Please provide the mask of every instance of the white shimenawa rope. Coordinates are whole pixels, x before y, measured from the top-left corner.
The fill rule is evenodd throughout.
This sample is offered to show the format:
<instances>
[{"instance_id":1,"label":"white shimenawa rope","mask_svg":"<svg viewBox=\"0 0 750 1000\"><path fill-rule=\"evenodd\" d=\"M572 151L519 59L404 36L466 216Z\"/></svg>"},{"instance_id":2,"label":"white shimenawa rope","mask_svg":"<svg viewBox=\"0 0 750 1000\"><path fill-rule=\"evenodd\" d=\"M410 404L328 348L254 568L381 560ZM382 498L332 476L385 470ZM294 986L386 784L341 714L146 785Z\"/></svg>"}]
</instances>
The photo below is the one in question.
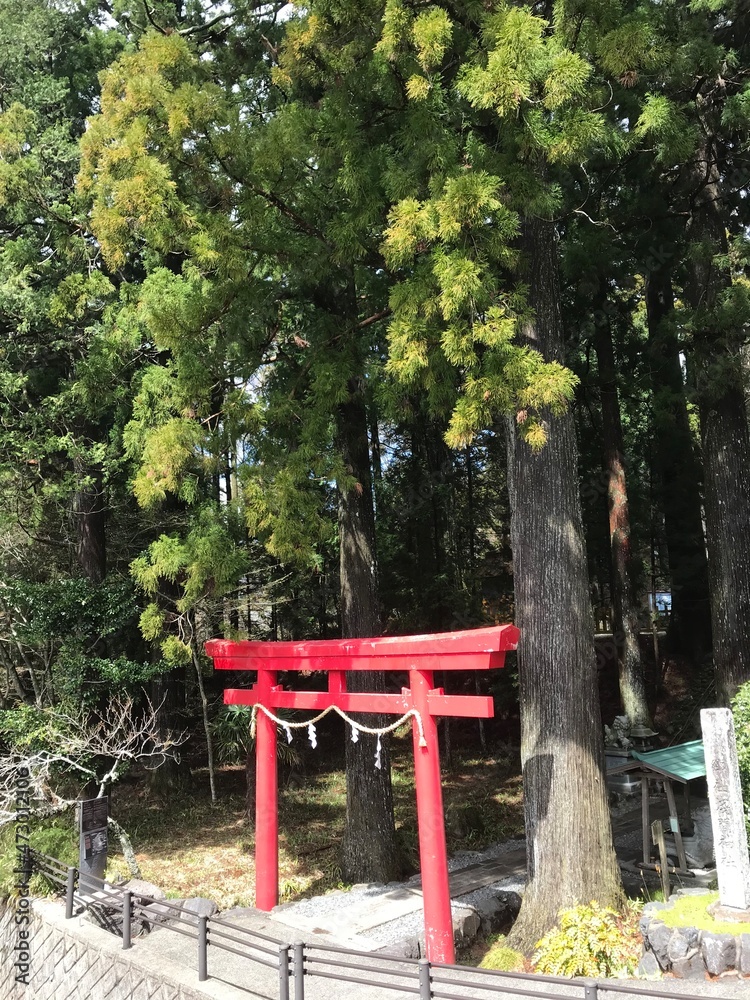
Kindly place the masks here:
<instances>
[{"instance_id":1,"label":"white shimenawa rope","mask_svg":"<svg viewBox=\"0 0 750 1000\"><path fill-rule=\"evenodd\" d=\"M368 727L355 721L336 705L331 705L309 721L292 722L278 717L263 705L257 704L252 707L250 734L255 739L257 712L261 711L273 722L285 730L288 743L292 742L292 729L307 729L309 741L314 749L317 745L317 737L315 725L333 710L352 728L351 741L358 742L360 732L377 736L375 759L375 767L381 769L381 737L396 730L412 716L415 720L419 734L418 746L427 747L421 716L418 710L411 709L389 726L378 728Z\"/></svg>"}]
</instances>

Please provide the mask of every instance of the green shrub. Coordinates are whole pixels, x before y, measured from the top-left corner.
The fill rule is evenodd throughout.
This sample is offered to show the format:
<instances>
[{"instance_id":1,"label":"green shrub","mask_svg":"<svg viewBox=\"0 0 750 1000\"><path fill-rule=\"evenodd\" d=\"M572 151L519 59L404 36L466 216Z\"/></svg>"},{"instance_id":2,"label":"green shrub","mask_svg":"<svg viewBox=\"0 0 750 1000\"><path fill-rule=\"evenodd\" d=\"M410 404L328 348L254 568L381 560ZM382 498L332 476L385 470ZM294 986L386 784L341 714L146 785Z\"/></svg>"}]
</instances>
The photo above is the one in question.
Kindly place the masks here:
<instances>
[{"instance_id":1,"label":"green shrub","mask_svg":"<svg viewBox=\"0 0 750 1000\"><path fill-rule=\"evenodd\" d=\"M506 942L505 936L500 936L498 940L492 945L479 964L479 968L505 972L515 972L524 970L524 956L519 952L509 947Z\"/></svg>"},{"instance_id":2,"label":"green shrub","mask_svg":"<svg viewBox=\"0 0 750 1000\"><path fill-rule=\"evenodd\" d=\"M35 821L31 831L30 846L40 852L56 858L65 864L78 866L78 846L72 810L65 814L49 819ZM9 824L0 831L0 898L7 898L14 895L18 875L15 870L18 858L15 841L14 828ZM46 895L57 890L37 873L33 878L31 883L32 895Z\"/></svg>"},{"instance_id":3,"label":"green shrub","mask_svg":"<svg viewBox=\"0 0 750 1000\"><path fill-rule=\"evenodd\" d=\"M558 926L549 931L537 945L532 960L537 972L568 977L581 976L621 977L634 974L640 958L641 938L637 927L639 907L629 904L623 915L593 902L587 904L560 911Z\"/></svg>"},{"instance_id":4,"label":"green shrub","mask_svg":"<svg viewBox=\"0 0 750 1000\"><path fill-rule=\"evenodd\" d=\"M251 710L248 706L231 705L222 708L212 721L211 726L214 741L215 751L220 762L233 764L243 762L247 756L251 743L250 735L251 717Z\"/></svg>"},{"instance_id":5,"label":"green shrub","mask_svg":"<svg viewBox=\"0 0 750 1000\"><path fill-rule=\"evenodd\" d=\"M252 711L250 707L241 705L229 705L221 709L211 724L215 748L219 762L233 764L244 763L253 742L250 736ZM280 763L289 767L299 766L301 759L299 751L292 745L288 743L285 735L281 733L277 743L277 755Z\"/></svg>"},{"instance_id":6,"label":"green shrub","mask_svg":"<svg viewBox=\"0 0 750 1000\"><path fill-rule=\"evenodd\" d=\"M732 702L732 706L736 738L740 774L746 821L750 835L750 681L742 685L738 690Z\"/></svg>"},{"instance_id":7,"label":"green shrub","mask_svg":"<svg viewBox=\"0 0 750 1000\"><path fill-rule=\"evenodd\" d=\"M0 740L6 748L12 748L24 753L32 753L41 751L52 754L59 744L60 737L68 734L65 723L47 710L28 705L23 705L12 709L0 710Z\"/></svg>"}]
</instances>

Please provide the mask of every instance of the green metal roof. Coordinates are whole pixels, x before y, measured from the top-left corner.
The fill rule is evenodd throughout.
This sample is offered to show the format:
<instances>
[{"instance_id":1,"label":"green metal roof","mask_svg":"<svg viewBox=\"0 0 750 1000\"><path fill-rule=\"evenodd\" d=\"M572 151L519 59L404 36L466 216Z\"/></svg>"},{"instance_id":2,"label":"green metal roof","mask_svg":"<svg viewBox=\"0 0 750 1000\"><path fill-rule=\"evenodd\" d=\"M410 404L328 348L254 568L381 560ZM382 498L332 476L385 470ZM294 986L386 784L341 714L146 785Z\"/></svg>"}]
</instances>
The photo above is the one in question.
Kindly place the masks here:
<instances>
[{"instance_id":1,"label":"green metal roof","mask_svg":"<svg viewBox=\"0 0 750 1000\"><path fill-rule=\"evenodd\" d=\"M632 752L632 756L642 762L648 769L672 778L685 782L706 775L703 741L697 740L691 742L644 753Z\"/></svg>"}]
</instances>

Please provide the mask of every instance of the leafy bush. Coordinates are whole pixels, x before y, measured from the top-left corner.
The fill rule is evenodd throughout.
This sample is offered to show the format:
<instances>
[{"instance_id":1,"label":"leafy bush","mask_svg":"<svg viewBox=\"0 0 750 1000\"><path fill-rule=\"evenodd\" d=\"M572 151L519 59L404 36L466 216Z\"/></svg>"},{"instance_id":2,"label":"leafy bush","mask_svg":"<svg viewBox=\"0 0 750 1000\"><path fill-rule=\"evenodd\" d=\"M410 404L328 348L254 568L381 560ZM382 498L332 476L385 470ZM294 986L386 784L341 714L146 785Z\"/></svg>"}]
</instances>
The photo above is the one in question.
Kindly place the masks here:
<instances>
[{"instance_id":1,"label":"leafy bush","mask_svg":"<svg viewBox=\"0 0 750 1000\"><path fill-rule=\"evenodd\" d=\"M732 703L733 714L736 738L741 784L748 832L750 835L750 680L739 688Z\"/></svg>"},{"instance_id":2,"label":"leafy bush","mask_svg":"<svg viewBox=\"0 0 750 1000\"><path fill-rule=\"evenodd\" d=\"M78 846L72 809L71 812L54 818L36 821L31 831L30 846L40 852L56 858L66 864L78 866ZM18 858L16 848L14 828L10 824L0 829L0 900L15 895L17 878L15 870ZM34 896L53 894L58 890L38 873L34 873L30 887Z\"/></svg>"},{"instance_id":3,"label":"leafy bush","mask_svg":"<svg viewBox=\"0 0 750 1000\"><path fill-rule=\"evenodd\" d=\"M568 977L581 976L623 977L634 974L639 961L641 949L641 937L638 931L638 919L640 907L629 903L623 915L592 901L589 905L580 905L560 912L558 926L549 931L538 943L532 961L537 972Z\"/></svg>"},{"instance_id":4,"label":"leafy bush","mask_svg":"<svg viewBox=\"0 0 750 1000\"><path fill-rule=\"evenodd\" d=\"M6 753L11 748L30 754L41 751L53 752L59 745L61 737L69 734L69 729L62 718L47 710L28 705L22 705L12 709L0 710L0 745Z\"/></svg>"},{"instance_id":5,"label":"leafy bush","mask_svg":"<svg viewBox=\"0 0 750 1000\"><path fill-rule=\"evenodd\" d=\"M230 705L222 708L211 724L215 748L219 761L223 763L243 763L251 744L250 734L251 718L251 710L248 706Z\"/></svg>"},{"instance_id":6,"label":"leafy bush","mask_svg":"<svg viewBox=\"0 0 750 1000\"><path fill-rule=\"evenodd\" d=\"M253 742L250 735L252 711L250 707L241 705L230 705L222 708L211 724L215 747L218 759L222 763L244 763ZM277 743L277 755L280 763L290 767L298 766L301 758L298 750L289 744L283 734Z\"/></svg>"},{"instance_id":7,"label":"leafy bush","mask_svg":"<svg viewBox=\"0 0 750 1000\"><path fill-rule=\"evenodd\" d=\"M525 964L523 955L506 944L505 936L501 935L497 941L492 945L479 964L479 968L507 972L524 971Z\"/></svg>"},{"instance_id":8,"label":"leafy bush","mask_svg":"<svg viewBox=\"0 0 750 1000\"><path fill-rule=\"evenodd\" d=\"M102 701L103 692L110 694L117 692L132 693L137 697L142 687L154 678L170 669L172 665L161 660L147 663L132 660L125 656L105 658L83 655L64 644L53 667L55 691L63 704L74 705L82 703L94 707Z\"/></svg>"},{"instance_id":9,"label":"leafy bush","mask_svg":"<svg viewBox=\"0 0 750 1000\"><path fill-rule=\"evenodd\" d=\"M50 701L77 706L83 703L93 706L105 695L114 691L137 693L143 684L165 668L165 664L143 663L123 653L115 658L90 655L107 639L112 647L137 652L140 647L131 639L138 609L133 581L112 575L97 586L82 578L62 579L40 582L3 578L3 604L8 623L20 644L24 659L34 670Z\"/></svg>"},{"instance_id":10,"label":"leafy bush","mask_svg":"<svg viewBox=\"0 0 750 1000\"><path fill-rule=\"evenodd\" d=\"M95 585L82 578L64 579L43 583L9 579L4 581L4 600L15 619L15 631L21 640L31 646L46 646L52 638L90 645L92 639L103 639L131 626L136 613L135 593L131 580L110 576L102 585Z\"/></svg>"}]
</instances>

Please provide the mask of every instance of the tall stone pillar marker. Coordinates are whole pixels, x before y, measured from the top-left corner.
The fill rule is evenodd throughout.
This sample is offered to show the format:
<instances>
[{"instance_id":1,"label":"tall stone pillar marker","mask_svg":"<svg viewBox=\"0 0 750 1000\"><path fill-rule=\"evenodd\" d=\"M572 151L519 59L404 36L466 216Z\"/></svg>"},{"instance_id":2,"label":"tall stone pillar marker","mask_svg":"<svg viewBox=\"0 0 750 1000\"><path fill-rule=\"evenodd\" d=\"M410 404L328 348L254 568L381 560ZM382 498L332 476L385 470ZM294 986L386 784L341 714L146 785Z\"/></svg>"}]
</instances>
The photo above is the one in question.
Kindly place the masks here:
<instances>
[{"instance_id":1,"label":"tall stone pillar marker","mask_svg":"<svg viewBox=\"0 0 750 1000\"><path fill-rule=\"evenodd\" d=\"M739 911L750 911L750 862L732 712L725 708L701 710L701 716L708 790L712 822L719 891L719 905Z\"/></svg>"}]
</instances>

